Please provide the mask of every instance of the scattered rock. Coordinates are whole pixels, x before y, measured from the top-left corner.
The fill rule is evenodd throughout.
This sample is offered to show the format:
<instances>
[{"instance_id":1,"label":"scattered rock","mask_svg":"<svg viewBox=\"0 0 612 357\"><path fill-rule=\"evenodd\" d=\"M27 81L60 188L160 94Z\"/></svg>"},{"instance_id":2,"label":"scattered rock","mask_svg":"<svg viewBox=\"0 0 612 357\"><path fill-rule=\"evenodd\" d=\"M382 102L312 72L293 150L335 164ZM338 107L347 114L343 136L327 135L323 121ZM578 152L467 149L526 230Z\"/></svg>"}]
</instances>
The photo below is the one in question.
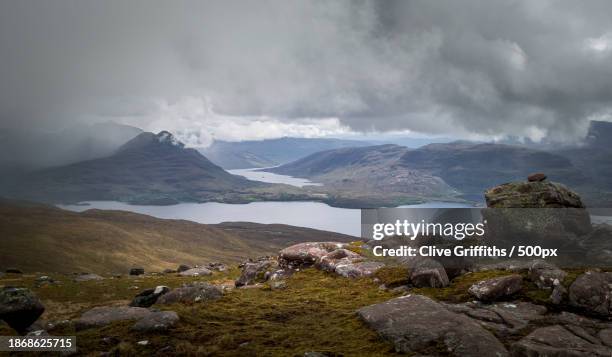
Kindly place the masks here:
<instances>
[{"instance_id":1,"label":"scattered rock","mask_svg":"<svg viewBox=\"0 0 612 357\"><path fill-rule=\"evenodd\" d=\"M569 289L569 298L570 304L576 307L582 308L591 313L606 317L612 316L612 272L586 272L578 277L571 285Z\"/></svg>"},{"instance_id":2,"label":"scattered rock","mask_svg":"<svg viewBox=\"0 0 612 357\"><path fill-rule=\"evenodd\" d=\"M562 303L567 295L568 292L566 288L560 283L555 285L552 292L550 296L550 299L553 304L558 305Z\"/></svg>"},{"instance_id":3,"label":"scattered rock","mask_svg":"<svg viewBox=\"0 0 612 357\"><path fill-rule=\"evenodd\" d=\"M265 275L264 274L264 279L268 281L272 281L281 280L285 279L289 277L293 274L294 270L288 269L276 269L278 270L271 271L267 271Z\"/></svg>"},{"instance_id":4,"label":"scattered rock","mask_svg":"<svg viewBox=\"0 0 612 357\"><path fill-rule=\"evenodd\" d=\"M143 275L145 272L144 268L131 268L129 272L129 275L136 276Z\"/></svg>"},{"instance_id":5,"label":"scattered rock","mask_svg":"<svg viewBox=\"0 0 612 357\"><path fill-rule=\"evenodd\" d=\"M48 276L40 276L35 279L35 286L38 287L42 287L43 285L54 284L55 282L56 281L52 278Z\"/></svg>"},{"instance_id":6,"label":"scattered rock","mask_svg":"<svg viewBox=\"0 0 612 357\"><path fill-rule=\"evenodd\" d=\"M76 282L82 282L96 280L103 280L104 278L96 274L90 273L81 273L77 275L76 276L73 280Z\"/></svg>"},{"instance_id":7,"label":"scattered rock","mask_svg":"<svg viewBox=\"0 0 612 357\"><path fill-rule=\"evenodd\" d=\"M4 271L8 274L8 273L13 274L22 274L24 273L20 270L16 268L8 268Z\"/></svg>"},{"instance_id":8,"label":"scattered rock","mask_svg":"<svg viewBox=\"0 0 612 357\"><path fill-rule=\"evenodd\" d=\"M278 280L274 281L271 281L269 285L270 285L271 290L281 290L287 288L287 285L286 281L282 280Z\"/></svg>"},{"instance_id":9,"label":"scattered rock","mask_svg":"<svg viewBox=\"0 0 612 357\"><path fill-rule=\"evenodd\" d=\"M222 272L227 270L227 266L224 264L220 262L212 262L207 265L207 266L210 270Z\"/></svg>"},{"instance_id":10,"label":"scattered rock","mask_svg":"<svg viewBox=\"0 0 612 357\"><path fill-rule=\"evenodd\" d=\"M471 286L468 291L471 295L482 301L492 301L512 295L521 290L522 286L522 276L517 274L499 277L498 277L481 281Z\"/></svg>"},{"instance_id":11,"label":"scattered rock","mask_svg":"<svg viewBox=\"0 0 612 357\"><path fill-rule=\"evenodd\" d=\"M188 265L182 264L178 266L176 270L179 273L192 269L192 267Z\"/></svg>"},{"instance_id":12,"label":"scattered rock","mask_svg":"<svg viewBox=\"0 0 612 357\"><path fill-rule=\"evenodd\" d=\"M147 340L140 340L142 341L138 341L137 344L143 346L144 346L148 345L149 341Z\"/></svg>"},{"instance_id":13,"label":"scattered rock","mask_svg":"<svg viewBox=\"0 0 612 357\"><path fill-rule=\"evenodd\" d=\"M131 328L132 330L140 332L164 332L175 325L179 321L179 317L176 312L172 311L157 311L151 313L137 321Z\"/></svg>"},{"instance_id":14,"label":"scattered rock","mask_svg":"<svg viewBox=\"0 0 612 357\"><path fill-rule=\"evenodd\" d=\"M118 306L120 307L96 307L82 314L80 318L75 321L75 329L80 330L91 328L104 326L117 321L136 320L143 318L151 313L148 309L139 307Z\"/></svg>"},{"instance_id":15,"label":"scattered rock","mask_svg":"<svg viewBox=\"0 0 612 357\"><path fill-rule=\"evenodd\" d=\"M348 278L355 278L371 276L375 272L386 265L380 262L368 261L364 261L352 263L354 262L341 263L335 266L335 273Z\"/></svg>"},{"instance_id":16,"label":"scattered rock","mask_svg":"<svg viewBox=\"0 0 612 357\"><path fill-rule=\"evenodd\" d=\"M212 273L209 269L202 267L195 267L197 268L193 268L183 271L180 272L179 275L184 276L194 277L201 276L207 276L212 274Z\"/></svg>"},{"instance_id":17,"label":"scattered rock","mask_svg":"<svg viewBox=\"0 0 612 357\"><path fill-rule=\"evenodd\" d=\"M564 280L567 275L567 273L554 265L550 263L543 261L534 261L531 265L529 269L528 275L530 280L534 282L540 289L548 289L560 284Z\"/></svg>"},{"instance_id":18,"label":"scattered rock","mask_svg":"<svg viewBox=\"0 0 612 357\"><path fill-rule=\"evenodd\" d=\"M608 357L612 354L612 350L604 346L592 343L585 339L578 336L559 325L553 325L537 329L521 340L511 346L511 351L514 356L558 356L562 357L579 356L595 356Z\"/></svg>"},{"instance_id":19,"label":"scattered rock","mask_svg":"<svg viewBox=\"0 0 612 357\"><path fill-rule=\"evenodd\" d=\"M216 286L203 282L197 282L174 289L167 293L159 297L156 303L159 304L188 303L194 303L218 299L222 297L222 290Z\"/></svg>"},{"instance_id":20,"label":"scattered rock","mask_svg":"<svg viewBox=\"0 0 612 357\"><path fill-rule=\"evenodd\" d=\"M541 173L536 173L529 175L528 178L527 178L529 182L540 182L546 180L547 176L545 174Z\"/></svg>"},{"instance_id":21,"label":"scattered rock","mask_svg":"<svg viewBox=\"0 0 612 357\"><path fill-rule=\"evenodd\" d=\"M426 287L441 288L449 285L449 279L443 266L438 262L429 258L418 258L408 261L408 266L410 270L410 282L416 287Z\"/></svg>"},{"instance_id":22,"label":"scattered rock","mask_svg":"<svg viewBox=\"0 0 612 357\"><path fill-rule=\"evenodd\" d=\"M27 328L35 322L43 313L45 309L39 299L29 290L25 288L5 287L0 290L0 320L4 320L8 325L20 333L25 333Z\"/></svg>"},{"instance_id":23,"label":"scattered rock","mask_svg":"<svg viewBox=\"0 0 612 357\"><path fill-rule=\"evenodd\" d=\"M313 266L316 263L320 262L322 258L337 249L344 248L346 244L335 242L308 242L304 243L300 243L286 248L280 251L279 256L279 264L284 267L296 268Z\"/></svg>"},{"instance_id":24,"label":"scattered rock","mask_svg":"<svg viewBox=\"0 0 612 357\"><path fill-rule=\"evenodd\" d=\"M498 356L503 357L509 355L502 344L489 332L468 317L450 311L440 304L427 297L420 295L406 295L383 303L369 306L358 310L358 314L366 323L383 337L393 343L397 352L423 354L431 353L467 357ZM436 347L442 349L439 351L431 350Z\"/></svg>"},{"instance_id":25,"label":"scattered rock","mask_svg":"<svg viewBox=\"0 0 612 357\"><path fill-rule=\"evenodd\" d=\"M243 264L241 275L235 282L235 286L238 287L249 285L252 285L259 282L264 282L266 279L266 274L267 270L277 265L275 260L269 259L263 259L253 262L247 262Z\"/></svg>"},{"instance_id":26,"label":"scattered rock","mask_svg":"<svg viewBox=\"0 0 612 357\"><path fill-rule=\"evenodd\" d=\"M158 286L155 288L147 289L143 291L137 295L135 297L129 305L133 307L149 307L153 305L157 301L159 297L165 294L170 291L170 288L166 286Z\"/></svg>"},{"instance_id":27,"label":"scattered rock","mask_svg":"<svg viewBox=\"0 0 612 357\"><path fill-rule=\"evenodd\" d=\"M26 336L48 336L49 334L46 330L42 329L38 329L38 330L31 331L26 334Z\"/></svg>"}]
</instances>

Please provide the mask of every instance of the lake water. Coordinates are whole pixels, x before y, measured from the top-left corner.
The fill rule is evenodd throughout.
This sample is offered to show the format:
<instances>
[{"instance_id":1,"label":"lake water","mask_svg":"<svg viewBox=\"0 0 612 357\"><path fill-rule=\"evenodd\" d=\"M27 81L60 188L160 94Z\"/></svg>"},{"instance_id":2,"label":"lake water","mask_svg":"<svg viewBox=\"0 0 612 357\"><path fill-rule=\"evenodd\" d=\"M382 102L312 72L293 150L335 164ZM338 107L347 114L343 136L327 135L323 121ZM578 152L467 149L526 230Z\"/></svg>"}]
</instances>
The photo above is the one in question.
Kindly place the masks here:
<instances>
[{"instance_id":1,"label":"lake water","mask_svg":"<svg viewBox=\"0 0 612 357\"><path fill-rule=\"evenodd\" d=\"M235 175L239 175L245 177L250 180L254 181L258 181L271 183L286 184L298 187L309 186L319 186L322 184L312 182L307 179L294 177L285 175L281 175L269 172L259 171L263 168L250 168L248 169L241 169L229 170L227 171Z\"/></svg>"},{"instance_id":2,"label":"lake water","mask_svg":"<svg viewBox=\"0 0 612 357\"><path fill-rule=\"evenodd\" d=\"M237 221L261 223L265 224L278 223L336 232L357 236L361 235L361 213L359 209L336 208L320 202L256 202L245 204L229 204L212 202L202 203L183 203L166 206L134 205L112 201L93 201L72 205L60 205L58 207L78 212L90 209L121 210L139 213L165 219L183 219L208 224ZM241 175L253 180L258 181L289 184L300 187L315 184L305 179L263 172L258 172L253 169L243 169L241 170L230 170L231 173ZM430 202L421 204L411 205L401 207L432 208L445 208L472 207L466 204L447 202Z\"/></svg>"}]
</instances>

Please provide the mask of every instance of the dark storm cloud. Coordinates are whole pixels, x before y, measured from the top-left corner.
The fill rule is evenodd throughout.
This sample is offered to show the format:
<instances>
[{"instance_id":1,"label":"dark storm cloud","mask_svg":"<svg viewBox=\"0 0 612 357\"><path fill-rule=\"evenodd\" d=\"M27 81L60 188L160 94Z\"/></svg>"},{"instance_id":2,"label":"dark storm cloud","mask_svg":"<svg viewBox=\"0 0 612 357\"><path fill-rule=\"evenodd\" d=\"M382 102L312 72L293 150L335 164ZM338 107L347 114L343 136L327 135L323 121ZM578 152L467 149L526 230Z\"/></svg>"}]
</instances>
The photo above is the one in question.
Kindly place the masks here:
<instances>
[{"instance_id":1,"label":"dark storm cloud","mask_svg":"<svg viewBox=\"0 0 612 357\"><path fill-rule=\"evenodd\" d=\"M206 98L217 113L238 117L271 117L288 122L320 118L336 118L355 131L408 129L432 133L462 132L489 135L511 135L572 137L584 129L589 118L609 118L612 110L612 4L608 1L333 1L218 1L177 2L125 1L88 2L84 1L4 1L0 6L0 117L4 123L42 124L97 118L133 118L141 124L151 118L168 121L159 113L160 101L166 108L186 97Z\"/></svg>"}]
</instances>

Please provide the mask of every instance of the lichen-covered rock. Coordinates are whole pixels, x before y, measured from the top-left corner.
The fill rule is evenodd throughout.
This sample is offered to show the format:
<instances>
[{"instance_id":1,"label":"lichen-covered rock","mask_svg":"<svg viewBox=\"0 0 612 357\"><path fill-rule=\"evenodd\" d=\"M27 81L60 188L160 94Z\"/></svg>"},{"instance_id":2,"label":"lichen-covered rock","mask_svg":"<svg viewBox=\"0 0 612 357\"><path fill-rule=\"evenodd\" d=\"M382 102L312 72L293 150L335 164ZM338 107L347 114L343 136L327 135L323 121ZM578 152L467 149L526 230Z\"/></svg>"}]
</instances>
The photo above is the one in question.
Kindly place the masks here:
<instances>
[{"instance_id":1,"label":"lichen-covered rock","mask_svg":"<svg viewBox=\"0 0 612 357\"><path fill-rule=\"evenodd\" d=\"M506 297L514 294L521 290L522 286L522 276L517 274L499 277L498 277L481 281L472 285L468 291L471 295L482 301L491 301Z\"/></svg>"},{"instance_id":2,"label":"lichen-covered rock","mask_svg":"<svg viewBox=\"0 0 612 357\"><path fill-rule=\"evenodd\" d=\"M203 276L207 276L212 274L212 271L204 267L195 267L197 268L193 268L183 271L182 271L178 274L182 276L192 277Z\"/></svg>"},{"instance_id":3,"label":"lichen-covered rock","mask_svg":"<svg viewBox=\"0 0 612 357\"><path fill-rule=\"evenodd\" d=\"M384 263L372 261L353 262L349 262L337 264L335 268L334 272L341 276L349 278L355 278L371 276L372 275L381 268L385 266Z\"/></svg>"},{"instance_id":4,"label":"lichen-covered rock","mask_svg":"<svg viewBox=\"0 0 612 357\"><path fill-rule=\"evenodd\" d=\"M165 332L170 328L176 325L180 319L176 312L172 311L155 311L145 316L137 321L130 329L134 331L149 333L147 332Z\"/></svg>"},{"instance_id":5,"label":"lichen-covered rock","mask_svg":"<svg viewBox=\"0 0 612 357\"><path fill-rule=\"evenodd\" d=\"M579 195L572 191L562 184L550 182L537 182L513 182L500 185L485 191L485 196L487 207L494 208L585 208Z\"/></svg>"},{"instance_id":6,"label":"lichen-covered rock","mask_svg":"<svg viewBox=\"0 0 612 357\"><path fill-rule=\"evenodd\" d=\"M503 357L508 355L507 351L501 342L495 338L492 334L471 319L461 314L451 312L442 305L425 296L417 295L406 295L378 304L368 306L358 310L358 315L365 321L368 326L377 331L379 335L393 343L397 352L417 354L421 353L430 354L433 346L442 349L436 354L441 353L452 356L471 357L494 356Z\"/></svg>"},{"instance_id":7,"label":"lichen-covered rock","mask_svg":"<svg viewBox=\"0 0 612 357\"><path fill-rule=\"evenodd\" d=\"M270 270L276 270L278 266L276 260L267 257L263 257L259 259L254 261L249 261L242 264L242 268L241 275L235 282L235 287L240 287L254 284L264 282L268 279L271 273Z\"/></svg>"},{"instance_id":8,"label":"lichen-covered rock","mask_svg":"<svg viewBox=\"0 0 612 357\"><path fill-rule=\"evenodd\" d=\"M0 290L0 320L4 320L8 325L20 333L24 333L28 327L34 323L38 319L45 309L39 299L29 290L25 288L5 287Z\"/></svg>"},{"instance_id":9,"label":"lichen-covered rock","mask_svg":"<svg viewBox=\"0 0 612 357\"><path fill-rule=\"evenodd\" d=\"M612 272L586 272L578 277L571 285L569 289L569 300L571 305L584 309L591 313L607 317L612 316Z\"/></svg>"},{"instance_id":10,"label":"lichen-covered rock","mask_svg":"<svg viewBox=\"0 0 612 357\"><path fill-rule=\"evenodd\" d=\"M426 287L441 288L449 285L449 279L443 266L435 260L428 258L415 257L414 259L406 260L404 261L408 266L410 272L409 275L410 282L417 287Z\"/></svg>"},{"instance_id":11,"label":"lichen-covered rock","mask_svg":"<svg viewBox=\"0 0 612 357\"><path fill-rule=\"evenodd\" d=\"M220 299L223 294L221 289L219 287L203 282L196 282L185 286L171 290L171 291L159 297L156 304L190 303L195 303Z\"/></svg>"},{"instance_id":12,"label":"lichen-covered rock","mask_svg":"<svg viewBox=\"0 0 612 357\"><path fill-rule=\"evenodd\" d=\"M279 265L293 268L308 267L320 262L322 258L337 249L344 248L347 244L336 242L308 242L304 243L300 243L286 248L279 252Z\"/></svg>"},{"instance_id":13,"label":"lichen-covered rock","mask_svg":"<svg viewBox=\"0 0 612 357\"><path fill-rule=\"evenodd\" d=\"M548 289L552 288L557 285L564 280L567 275L567 273L554 265L550 263L543 261L534 261L530 266L528 274L530 280L536 284L539 288L544 289Z\"/></svg>"},{"instance_id":14,"label":"lichen-covered rock","mask_svg":"<svg viewBox=\"0 0 612 357\"><path fill-rule=\"evenodd\" d=\"M157 301L159 297L165 294L170 291L170 288L166 286L158 286L155 288L147 289L136 295L132 301L128 306L137 307L149 307L153 305Z\"/></svg>"},{"instance_id":15,"label":"lichen-covered rock","mask_svg":"<svg viewBox=\"0 0 612 357\"><path fill-rule=\"evenodd\" d=\"M148 309L139 307L117 306L119 307L96 307L82 314L80 318L76 320L74 325L77 330L81 330L91 328L104 326L117 321L138 320L146 316L151 313Z\"/></svg>"},{"instance_id":16,"label":"lichen-covered rock","mask_svg":"<svg viewBox=\"0 0 612 357\"><path fill-rule=\"evenodd\" d=\"M522 339L511 346L511 351L514 356L547 356L570 357L586 356L601 357L608 357L612 355L612 350L605 346L591 342L588 338L581 338L574 333L559 325L553 325L537 329Z\"/></svg>"}]
</instances>

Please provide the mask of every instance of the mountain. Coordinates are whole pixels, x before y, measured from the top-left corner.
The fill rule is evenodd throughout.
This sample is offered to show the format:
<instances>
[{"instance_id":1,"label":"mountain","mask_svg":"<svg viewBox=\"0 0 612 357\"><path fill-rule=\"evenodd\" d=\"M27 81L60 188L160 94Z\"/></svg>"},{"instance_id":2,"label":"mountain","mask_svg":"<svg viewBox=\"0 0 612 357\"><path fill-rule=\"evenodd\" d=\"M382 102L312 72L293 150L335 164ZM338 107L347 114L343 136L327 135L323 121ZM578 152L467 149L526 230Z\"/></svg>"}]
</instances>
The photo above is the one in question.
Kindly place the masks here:
<instances>
[{"instance_id":1,"label":"mountain","mask_svg":"<svg viewBox=\"0 0 612 357\"><path fill-rule=\"evenodd\" d=\"M16 129L0 129L0 169L5 173L20 171L27 171L56 166L61 166L87 160L109 156L121 146L141 133L141 129L111 122L88 125L84 124L77 125L61 130L51 132Z\"/></svg>"},{"instance_id":2,"label":"mountain","mask_svg":"<svg viewBox=\"0 0 612 357\"><path fill-rule=\"evenodd\" d=\"M255 141L230 142L224 141L215 141L210 147L199 149L201 153L208 157L211 161L226 169L237 169L259 167L270 167L290 162L319 151L327 150L346 147L354 147L367 146L372 144L366 141L324 138L298 138L284 137L284 138Z\"/></svg>"},{"instance_id":3,"label":"mountain","mask_svg":"<svg viewBox=\"0 0 612 357\"><path fill-rule=\"evenodd\" d=\"M284 225L267 225L247 223L231 223L216 225L206 225L183 220L160 219L145 215L122 211L90 210L78 213L40 204L0 200L0 267L2 271L8 267L16 267L28 272L40 271L69 273L73 272L124 273L133 266L144 267L147 271L174 268L179 264L202 264L206 262L217 261L228 263L240 262L247 257L276 254L278 250L292 244L315 240L350 241L356 238L340 234Z\"/></svg>"},{"instance_id":4,"label":"mountain","mask_svg":"<svg viewBox=\"0 0 612 357\"><path fill-rule=\"evenodd\" d=\"M157 134L144 132L122 145L112 156L75 163L70 165L46 169L30 173L20 178L4 195L10 197L51 202L69 202L89 200L116 200L121 201L160 204L182 201L232 201L234 195L244 194L249 189L266 186L266 184L250 181L240 176L231 175L207 159L194 149L185 148L172 134L164 131Z\"/></svg>"},{"instance_id":5,"label":"mountain","mask_svg":"<svg viewBox=\"0 0 612 357\"><path fill-rule=\"evenodd\" d=\"M413 203L423 200L444 198L449 199L457 195L456 191L442 180L423 170L414 170L401 166L399 161L410 149L396 145L389 144L363 147L335 149L319 152L285 165L264 170L280 174L306 178L314 182L325 184L322 190L331 196L337 205L351 205L359 207L386 206Z\"/></svg>"},{"instance_id":6,"label":"mountain","mask_svg":"<svg viewBox=\"0 0 612 357\"><path fill-rule=\"evenodd\" d=\"M291 163L267 170L275 173L307 178L324 184L323 191L341 196L373 198L388 205L401 200L417 199L424 200L440 199L445 200L467 199L473 201L481 201L484 190L499 183L525 179L530 174L536 172L545 172L551 180L577 187L587 187L592 181L566 157L554 153L522 147L499 144L458 141L453 143L432 144L416 149L410 149L395 145L386 145L330 150L317 153Z\"/></svg>"},{"instance_id":7,"label":"mountain","mask_svg":"<svg viewBox=\"0 0 612 357\"><path fill-rule=\"evenodd\" d=\"M481 199L484 189L494 186L499 183L519 180L523 180L530 174L536 172L545 172L550 180L568 184L574 186L578 183L584 183L587 178L573 165L569 159L554 153L522 147L502 144L461 142L454 142L445 144L431 144L415 150L408 151L400 158L398 165L406 168L426 171L442 180L459 191L465 196L472 199Z\"/></svg>"}]
</instances>

